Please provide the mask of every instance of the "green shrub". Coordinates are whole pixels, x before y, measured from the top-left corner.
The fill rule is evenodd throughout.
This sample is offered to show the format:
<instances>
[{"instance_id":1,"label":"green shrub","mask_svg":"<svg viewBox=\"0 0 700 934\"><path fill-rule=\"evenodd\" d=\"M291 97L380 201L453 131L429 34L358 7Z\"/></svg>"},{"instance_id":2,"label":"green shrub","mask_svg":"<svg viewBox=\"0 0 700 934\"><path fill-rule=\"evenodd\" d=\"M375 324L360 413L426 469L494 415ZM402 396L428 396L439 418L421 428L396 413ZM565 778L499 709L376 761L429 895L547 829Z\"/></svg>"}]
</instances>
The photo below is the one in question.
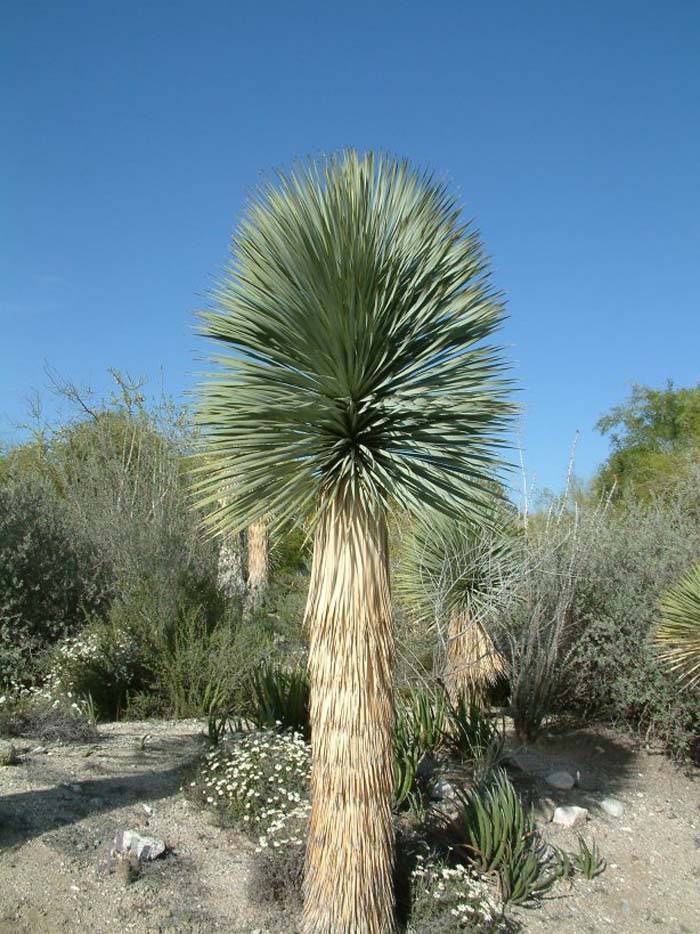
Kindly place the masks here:
<instances>
[{"instance_id":1,"label":"green shrub","mask_svg":"<svg viewBox=\"0 0 700 934\"><path fill-rule=\"evenodd\" d=\"M489 718L477 705L468 703L466 698L462 694L455 703L448 706L447 720L448 726L445 736L446 743L451 753L471 765L477 781L483 781L502 761L505 741L505 734L495 721Z\"/></svg>"},{"instance_id":2,"label":"green shrub","mask_svg":"<svg viewBox=\"0 0 700 934\"><path fill-rule=\"evenodd\" d=\"M433 695L421 689L416 689L404 693L395 703L394 758L394 808L400 810L407 807L419 811L424 807L431 789L433 776L422 774L420 767L424 757L433 755L443 743L447 719L447 703L443 692Z\"/></svg>"},{"instance_id":3,"label":"green shrub","mask_svg":"<svg viewBox=\"0 0 700 934\"><path fill-rule=\"evenodd\" d=\"M310 685L306 670L300 666L293 668L287 668L271 665L265 665L254 672L248 687L249 693L248 703L243 708L246 715L258 728L275 729L281 732L290 730L299 733L308 741L310 737Z\"/></svg>"},{"instance_id":4,"label":"green shrub","mask_svg":"<svg viewBox=\"0 0 700 934\"><path fill-rule=\"evenodd\" d=\"M47 690L54 696L68 694L80 698L89 698L98 718L102 720L116 720L123 714L129 692L151 682L152 675L144 663L142 655L142 648L127 631L114 624L113 618L106 621L94 619L76 636L63 640L52 653L48 672L44 684Z\"/></svg>"},{"instance_id":5,"label":"green shrub","mask_svg":"<svg viewBox=\"0 0 700 934\"><path fill-rule=\"evenodd\" d=\"M592 551L589 572L579 589L573 609L575 630L580 632L568 649L570 661L565 688L556 709L578 713L583 718L604 718L638 732L646 742L659 743L679 759L700 752L696 742L700 731L700 694L679 690L675 678L666 671L650 641L658 621L658 604L660 596L700 554L700 517L696 506L700 469L691 484L684 481L662 500L651 500L643 504L630 502L610 515Z\"/></svg>"},{"instance_id":6,"label":"green shrub","mask_svg":"<svg viewBox=\"0 0 700 934\"><path fill-rule=\"evenodd\" d=\"M0 486L0 687L25 683L32 680L47 650L61 638L76 633L84 622L86 614L98 611L106 603L108 588L97 553L75 523L49 483L37 478L14 478Z\"/></svg>"}]
</instances>

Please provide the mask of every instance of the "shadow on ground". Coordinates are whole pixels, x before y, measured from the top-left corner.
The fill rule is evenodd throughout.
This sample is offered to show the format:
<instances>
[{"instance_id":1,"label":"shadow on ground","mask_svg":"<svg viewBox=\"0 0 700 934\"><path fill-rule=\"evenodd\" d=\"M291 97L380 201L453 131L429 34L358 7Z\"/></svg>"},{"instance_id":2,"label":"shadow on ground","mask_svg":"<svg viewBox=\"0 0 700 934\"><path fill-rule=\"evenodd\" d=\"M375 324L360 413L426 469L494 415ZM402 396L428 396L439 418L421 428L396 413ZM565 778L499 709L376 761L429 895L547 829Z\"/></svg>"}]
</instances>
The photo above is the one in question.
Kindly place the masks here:
<instances>
[{"instance_id":1,"label":"shadow on ground","mask_svg":"<svg viewBox=\"0 0 700 934\"><path fill-rule=\"evenodd\" d=\"M542 736L536 743L524 745L510 737L507 747L507 766L510 777L523 796L535 802L538 797L546 795L559 803L577 803L588 807L595 806L604 798L624 794L634 776L633 767L636 755L633 743L626 737L615 734L612 730L592 726L584 728L552 731ZM546 776L555 771L568 771L576 781L576 786L568 792L557 792L546 783Z\"/></svg>"},{"instance_id":2,"label":"shadow on ground","mask_svg":"<svg viewBox=\"0 0 700 934\"><path fill-rule=\"evenodd\" d=\"M169 797L177 793L188 770L192 768L197 757L192 756L173 767L162 769L148 769L130 774L122 774L101 778L77 779L61 783L49 788L11 793L0 797L0 851L23 843L46 832L62 828L87 818L146 801L153 802Z\"/></svg>"}]
</instances>

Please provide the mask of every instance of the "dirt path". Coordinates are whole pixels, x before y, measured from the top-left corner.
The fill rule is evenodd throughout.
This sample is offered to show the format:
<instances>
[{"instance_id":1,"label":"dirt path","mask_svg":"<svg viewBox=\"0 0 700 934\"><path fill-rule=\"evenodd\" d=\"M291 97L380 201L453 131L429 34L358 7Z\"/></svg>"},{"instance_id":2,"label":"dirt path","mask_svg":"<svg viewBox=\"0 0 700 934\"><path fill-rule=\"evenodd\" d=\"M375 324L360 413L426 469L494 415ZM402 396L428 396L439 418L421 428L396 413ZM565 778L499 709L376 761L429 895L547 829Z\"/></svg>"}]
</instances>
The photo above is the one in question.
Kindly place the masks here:
<instances>
[{"instance_id":1,"label":"dirt path","mask_svg":"<svg viewBox=\"0 0 700 934\"><path fill-rule=\"evenodd\" d=\"M112 723L100 727L100 741L89 745L54 746L41 753L31 741L17 743L22 763L0 769L0 932L105 932L120 931L254 934L294 930L286 915L262 903L250 889L252 846L240 835L216 827L179 792L186 770L204 747L201 722ZM635 750L630 742L606 730L586 730L546 738L534 747L511 750L514 780L537 801L549 794L556 804L576 804L589 808L591 818L582 830L587 839L595 838L609 865L606 872L592 883L578 880L571 891L563 886L539 908L515 913L526 931L568 932L700 932L700 782L683 774L664 758ZM170 849L167 857L147 864L141 877L129 886L114 872L110 852L117 830L136 829L164 840ZM579 776L579 785L566 793L548 790L543 778L559 767ZM569 850L576 846L576 832L545 825L552 841ZM610 817L600 809L600 801L612 796L624 805L622 817ZM154 810L146 828L144 804Z\"/></svg>"},{"instance_id":2,"label":"dirt path","mask_svg":"<svg viewBox=\"0 0 700 934\"><path fill-rule=\"evenodd\" d=\"M608 864L606 871L590 883L578 877L573 887L563 886L538 909L517 912L527 931L566 932L672 932L676 934L698 934L700 930L700 774L686 775L662 755L636 750L631 740L607 729L583 729L571 733L546 737L532 748L514 750L514 760L524 771L515 775L516 784L530 784L538 796L549 795L555 804L573 804L589 809L589 818L584 826L568 830L550 823L543 826L550 841L567 850L576 850L578 831L589 841L595 839ZM545 776L560 768L579 778L576 787L566 792L555 792L544 783ZM610 817L599 805L605 798L614 798L625 806L621 817Z\"/></svg>"},{"instance_id":3,"label":"dirt path","mask_svg":"<svg viewBox=\"0 0 700 934\"><path fill-rule=\"evenodd\" d=\"M50 747L47 753L29 751L37 744L17 743L22 755L22 764L0 769L0 932L104 932L134 930L149 932L272 931L283 930L278 917L252 904L247 893L251 847L243 838L208 824L206 817L187 802L179 792L184 770L204 748L200 722L108 724L100 727L100 740L97 744ZM127 886L114 869L110 853L117 830L136 829L164 840L171 850L165 858L147 864L137 882ZM153 810L148 827L144 826L144 803ZM141 750L141 737L150 734Z\"/></svg>"}]
</instances>

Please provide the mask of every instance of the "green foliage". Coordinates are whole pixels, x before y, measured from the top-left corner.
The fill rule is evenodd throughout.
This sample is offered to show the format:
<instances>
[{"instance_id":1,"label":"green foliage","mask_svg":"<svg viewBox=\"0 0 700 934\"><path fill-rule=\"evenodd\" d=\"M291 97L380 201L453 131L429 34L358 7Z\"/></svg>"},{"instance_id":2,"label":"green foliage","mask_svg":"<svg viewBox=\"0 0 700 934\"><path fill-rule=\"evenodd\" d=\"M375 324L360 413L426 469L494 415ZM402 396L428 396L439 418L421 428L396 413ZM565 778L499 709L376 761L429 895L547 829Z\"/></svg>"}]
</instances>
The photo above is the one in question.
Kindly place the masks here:
<instances>
[{"instance_id":1,"label":"green foliage","mask_svg":"<svg viewBox=\"0 0 700 934\"><path fill-rule=\"evenodd\" d=\"M662 648L661 659L678 678L680 682L692 688L700 684L700 564L696 564L685 576L665 593L660 604L662 619L655 636L657 644Z\"/></svg>"},{"instance_id":2,"label":"green foliage","mask_svg":"<svg viewBox=\"0 0 700 934\"><path fill-rule=\"evenodd\" d=\"M427 753L434 753L443 742L449 711L449 704L443 692L439 691L432 693L417 688L400 700L397 705L399 712L398 718L405 725L404 729L412 735L421 755Z\"/></svg>"},{"instance_id":3,"label":"green foliage","mask_svg":"<svg viewBox=\"0 0 700 934\"><path fill-rule=\"evenodd\" d=\"M303 667L287 668L271 665L265 665L254 672L249 685L249 698L245 709L248 717L258 728L276 730L282 732L290 730L300 734L308 741L310 737L310 708L309 704L310 686L307 672Z\"/></svg>"},{"instance_id":4,"label":"green foliage","mask_svg":"<svg viewBox=\"0 0 700 934\"><path fill-rule=\"evenodd\" d=\"M582 835L578 834L578 844L579 848L577 853L572 855L571 860L573 867L588 880L591 880L604 872L607 866L607 862L601 854L595 841L589 847Z\"/></svg>"},{"instance_id":5,"label":"green foliage","mask_svg":"<svg viewBox=\"0 0 700 934\"><path fill-rule=\"evenodd\" d=\"M460 813L456 823L445 824L457 854L474 864L481 872L498 874L503 903L521 904L536 899L548 891L561 875L560 868L550 868L551 854L536 826L533 814L525 811L516 792L504 771L499 769L489 785L470 789L460 795Z\"/></svg>"},{"instance_id":6,"label":"green foliage","mask_svg":"<svg viewBox=\"0 0 700 934\"><path fill-rule=\"evenodd\" d=\"M85 699L89 698L96 717L102 720L116 720L124 711L129 691L148 685L152 679L152 674L145 660L142 648L129 632L121 626L116 608L112 607L107 620L94 619L75 636L61 641L49 657L45 680L46 686L56 695L66 694Z\"/></svg>"},{"instance_id":7,"label":"green foliage","mask_svg":"<svg viewBox=\"0 0 700 934\"><path fill-rule=\"evenodd\" d=\"M544 512L534 517L523 517L523 532L517 541L513 572L505 592L488 617L489 631L506 660L510 691L510 709L517 735L527 743L536 738L546 717L557 703L568 685L571 642L584 628L574 613L575 601L589 573L592 552L604 529L607 504L605 500L587 503L584 509L570 502L568 491L550 503Z\"/></svg>"},{"instance_id":8,"label":"green foliage","mask_svg":"<svg viewBox=\"0 0 700 934\"><path fill-rule=\"evenodd\" d=\"M479 522L470 522L451 515L432 514L415 522L401 542L401 558L396 576L396 590L403 605L423 623L438 623L443 629L452 614L464 612L477 615L497 600L501 591L506 589L514 569L517 526L515 519L501 499L500 492L491 486L485 493L490 496Z\"/></svg>"},{"instance_id":9,"label":"green foliage","mask_svg":"<svg viewBox=\"0 0 700 934\"><path fill-rule=\"evenodd\" d=\"M0 488L0 685L18 684L30 680L47 649L58 640L76 632L83 623L86 614L98 611L107 600L108 589L99 554L49 484L41 478L12 476Z\"/></svg>"},{"instance_id":10,"label":"green foliage","mask_svg":"<svg viewBox=\"0 0 700 934\"><path fill-rule=\"evenodd\" d=\"M460 696L455 704L448 707L448 727L445 737L449 750L461 759L472 764L478 777L485 777L500 764L503 754L505 739L504 731L475 704L470 704L464 696Z\"/></svg>"},{"instance_id":11,"label":"green foliage","mask_svg":"<svg viewBox=\"0 0 700 934\"><path fill-rule=\"evenodd\" d=\"M613 451L595 481L598 490L615 488L615 495L619 500L631 493L638 499L664 493L685 469L687 464L686 454L694 452L695 458L700 447L700 385L678 389L670 382L661 390L635 384L628 400L600 419L597 426L601 434L611 434Z\"/></svg>"},{"instance_id":12,"label":"green foliage","mask_svg":"<svg viewBox=\"0 0 700 934\"><path fill-rule=\"evenodd\" d=\"M605 718L637 731L648 743L660 743L679 758L700 754L696 739L700 732L700 698L695 692L679 691L676 679L666 671L651 640L658 622L657 609L660 597L700 555L700 517L697 511L697 491L700 484L700 471L696 465L694 473L682 476L664 498L654 498L609 514L591 549L588 569L578 589L572 609L571 643L568 652L569 663L566 681L555 708L571 711L585 719Z\"/></svg>"},{"instance_id":13,"label":"green foliage","mask_svg":"<svg viewBox=\"0 0 700 934\"><path fill-rule=\"evenodd\" d=\"M390 501L415 512L431 506L441 511L479 512L484 495L479 484L490 476L509 407L499 351L483 344L500 324L503 306L489 284L485 258L476 234L462 225L454 198L428 175L388 157L350 151L302 166L259 191L234 237L231 262L214 295L214 307L202 316L202 334L218 342L217 371L202 387L198 419L206 434L208 457L201 467L200 502L214 506L227 483L236 480L238 496L210 516L212 525L219 530L242 528L268 512L278 522L315 513L320 499L342 493L359 499L371 508L387 507Z\"/></svg>"},{"instance_id":14,"label":"green foliage","mask_svg":"<svg viewBox=\"0 0 700 934\"><path fill-rule=\"evenodd\" d=\"M430 781L421 777L419 767L424 756L434 754L444 740L447 712L447 705L443 694L439 692L434 696L423 690L412 690L395 702L394 759L394 806L397 811L407 807L419 811L423 808L430 789Z\"/></svg>"}]
</instances>

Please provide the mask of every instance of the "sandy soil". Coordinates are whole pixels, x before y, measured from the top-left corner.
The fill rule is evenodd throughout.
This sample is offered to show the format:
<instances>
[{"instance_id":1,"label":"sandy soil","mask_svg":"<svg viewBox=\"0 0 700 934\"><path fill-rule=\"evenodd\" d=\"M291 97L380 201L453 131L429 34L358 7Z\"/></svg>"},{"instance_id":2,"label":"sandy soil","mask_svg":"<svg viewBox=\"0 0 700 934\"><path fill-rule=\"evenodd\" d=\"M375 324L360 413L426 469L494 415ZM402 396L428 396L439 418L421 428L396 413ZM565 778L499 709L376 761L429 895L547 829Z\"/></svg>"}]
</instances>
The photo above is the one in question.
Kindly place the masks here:
<instances>
[{"instance_id":1,"label":"sandy soil","mask_svg":"<svg viewBox=\"0 0 700 934\"><path fill-rule=\"evenodd\" d=\"M516 913L526 930L554 932L664 932L700 933L700 773L685 774L662 755L637 749L631 739L606 729L585 729L563 734L546 736L533 747L514 750L513 759L523 770L512 775L516 784L533 787L534 797L547 795L557 804L574 804L590 809L586 826L571 830L544 823L545 834L555 844L567 850L576 850L579 831L589 843L595 838L608 864L606 871L590 883L577 876L573 887L562 885L540 908ZM578 785L568 792L554 792L543 783L544 776L559 768L579 776ZM600 807L600 801L609 796L623 803L625 812L618 818L608 816Z\"/></svg>"},{"instance_id":2,"label":"sandy soil","mask_svg":"<svg viewBox=\"0 0 700 934\"><path fill-rule=\"evenodd\" d=\"M261 902L250 889L252 847L242 836L215 826L179 792L185 774L204 746L200 722L108 724L100 727L100 741L89 745L51 746L41 753L32 741L17 742L21 763L0 769L0 932L105 932L129 930L148 932L281 932L294 930L289 916ZM607 730L586 730L547 737L532 748L511 750L514 778L535 800L548 793L556 803L575 803L591 809L584 836L596 839L610 866L597 880L561 887L539 908L515 913L526 931L569 932L700 932L700 781L679 771L663 757L636 750L631 742ZM166 857L146 865L142 876L127 886L109 857L116 831L133 828L163 839L170 849ZM578 787L562 794L545 789L544 776L556 767L580 774ZM545 826L553 841L569 850L576 846L576 832ZM608 817L598 805L605 796L619 799L626 808L621 818ZM144 804L154 809L146 828Z\"/></svg>"},{"instance_id":3,"label":"sandy soil","mask_svg":"<svg viewBox=\"0 0 700 934\"><path fill-rule=\"evenodd\" d=\"M100 726L100 742L90 745L50 746L47 753L33 753L36 743L16 743L22 755L21 764L0 769L0 932L105 932L131 930L150 932L271 931L285 930L276 914L251 902L248 890L251 847L245 839L208 823L206 815L187 802L179 791L185 772L204 747L201 723L190 721L174 723L125 723ZM145 865L142 876L127 886L116 871L110 853L116 831L132 828L164 840L170 849L166 857ZM154 810L148 826L144 826L144 803ZM141 737L150 734L141 750Z\"/></svg>"}]
</instances>

